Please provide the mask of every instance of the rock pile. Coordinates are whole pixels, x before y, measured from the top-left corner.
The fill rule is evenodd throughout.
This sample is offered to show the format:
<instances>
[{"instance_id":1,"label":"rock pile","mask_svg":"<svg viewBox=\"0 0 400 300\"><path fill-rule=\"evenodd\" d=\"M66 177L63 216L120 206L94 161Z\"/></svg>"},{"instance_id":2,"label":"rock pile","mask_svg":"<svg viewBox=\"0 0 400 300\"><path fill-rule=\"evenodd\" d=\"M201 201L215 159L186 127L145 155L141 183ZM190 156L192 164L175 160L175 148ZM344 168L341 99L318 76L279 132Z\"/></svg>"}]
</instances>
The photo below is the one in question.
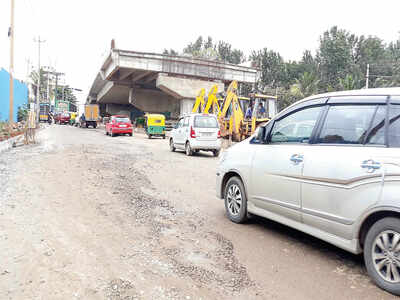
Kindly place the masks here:
<instances>
[{"instance_id":1,"label":"rock pile","mask_svg":"<svg viewBox=\"0 0 400 300\"><path fill-rule=\"evenodd\" d=\"M20 135L24 133L25 125L25 121L21 121L23 122L18 122L11 125L7 123L0 123L0 142L16 136Z\"/></svg>"}]
</instances>

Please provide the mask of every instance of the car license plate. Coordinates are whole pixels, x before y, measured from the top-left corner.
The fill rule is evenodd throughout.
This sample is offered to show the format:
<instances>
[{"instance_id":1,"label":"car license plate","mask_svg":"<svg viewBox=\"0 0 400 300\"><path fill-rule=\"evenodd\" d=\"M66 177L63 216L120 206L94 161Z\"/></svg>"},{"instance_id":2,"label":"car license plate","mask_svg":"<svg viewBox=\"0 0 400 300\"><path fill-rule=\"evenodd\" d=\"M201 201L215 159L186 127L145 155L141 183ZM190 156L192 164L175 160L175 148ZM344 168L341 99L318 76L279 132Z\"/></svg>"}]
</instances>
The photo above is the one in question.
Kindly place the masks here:
<instances>
[{"instance_id":1,"label":"car license plate","mask_svg":"<svg viewBox=\"0 0 400 300\"><path fill-rule=\"evenodd\" d=\"M127 127L127 125L120 125L119 127L123 128Z\"/></svg>"},{"instance_id":2,"label":"car license plate","mask_svg":"<svg viewBox=\"0 0 400 300\"><path fill-rule=\"evenodd\" d=\"M203 132L202 135L203 136L207 137L212 135L212 133L210 132Z\"/></svg>"}]
</instances>

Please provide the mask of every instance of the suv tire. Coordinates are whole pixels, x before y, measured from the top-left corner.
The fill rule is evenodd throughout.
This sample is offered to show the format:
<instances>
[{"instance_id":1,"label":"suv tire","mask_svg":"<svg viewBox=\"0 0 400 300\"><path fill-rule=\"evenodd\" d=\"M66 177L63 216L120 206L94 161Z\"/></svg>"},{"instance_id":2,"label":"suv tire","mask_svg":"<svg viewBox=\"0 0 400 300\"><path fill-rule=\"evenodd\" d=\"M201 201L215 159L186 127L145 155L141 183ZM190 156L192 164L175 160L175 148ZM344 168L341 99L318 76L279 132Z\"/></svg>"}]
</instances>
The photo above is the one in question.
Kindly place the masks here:
<instances>
[{"instance_id":1,"label":"suv tire","mask_svg":"<svg viewBox=\"0 0 400 300\"><path fill-rule=\"evenodd\" d=\"M377 286L395 295L400 295L400 251L394 251L393 246L400 246L400 218L388 217L380 220L373 224L367 233L364 245L364 258L366 267L369 275ZM388 271L390 279L388 280L384 278ZM396 245L393 245L393 239L397 239ZM387 241L385 246L384 238L386 237ZM395 271L390 270L394 267Z\"/></svg>"},{"instance_id":2,"label":"suv tire","mask_svg":"<svg viewBox=\"0 0 400 300\"><path fill-rule=\"evenodd\" d=\"M193 151L190 146L190 144L188 141L185 146L185 152L187 156L191 156L193 155Z\"/></svg>"},{"instance_id":3,"label":"suv tire","mask_svg":"<svg viewBox=\"0 0 400 300\"><path fill-rule=\"evenodd\" d=\"M224 190L224 200L226 212L227 215L230 220L235 223L242 223L246 222L248 218L247 211L247 199L243 183L239 177L233 176L235 177L230 178L227 183Z\"/></svg>"}]
</instances>

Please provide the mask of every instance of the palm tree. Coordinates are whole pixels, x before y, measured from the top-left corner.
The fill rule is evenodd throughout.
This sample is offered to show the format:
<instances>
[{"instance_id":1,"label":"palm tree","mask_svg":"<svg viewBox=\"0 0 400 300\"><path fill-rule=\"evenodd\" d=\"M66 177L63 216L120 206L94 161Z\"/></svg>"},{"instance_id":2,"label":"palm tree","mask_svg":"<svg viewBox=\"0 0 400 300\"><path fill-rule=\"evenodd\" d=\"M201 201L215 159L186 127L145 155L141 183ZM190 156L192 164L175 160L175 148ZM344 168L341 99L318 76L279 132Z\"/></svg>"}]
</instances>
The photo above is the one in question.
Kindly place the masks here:
<instances>
[{"instance_id":1,"label":"palm tree","mask_svg":"<svg viewBox=\"0 0 400 300\"><path fill-rule=\"evenodd\" d=\"M318 87L319 81L315 73L304 72L300 77L301 78L296 79L296 83L291 86L290 91L293 96L300 99L317 93L318 91Z\"/></svg>"},{"instance_id":2,"label":"palm tree","mask_svg":"<svg viewBox=\"0 0 400 300\"><path fill-rule=\"evenodd\" d=\"M342 90L352 90L356 89L356 82L353 77L353 76L349 74L343 79L339 79L339 86L341 89Z\"/></svg>"}]
</instances>

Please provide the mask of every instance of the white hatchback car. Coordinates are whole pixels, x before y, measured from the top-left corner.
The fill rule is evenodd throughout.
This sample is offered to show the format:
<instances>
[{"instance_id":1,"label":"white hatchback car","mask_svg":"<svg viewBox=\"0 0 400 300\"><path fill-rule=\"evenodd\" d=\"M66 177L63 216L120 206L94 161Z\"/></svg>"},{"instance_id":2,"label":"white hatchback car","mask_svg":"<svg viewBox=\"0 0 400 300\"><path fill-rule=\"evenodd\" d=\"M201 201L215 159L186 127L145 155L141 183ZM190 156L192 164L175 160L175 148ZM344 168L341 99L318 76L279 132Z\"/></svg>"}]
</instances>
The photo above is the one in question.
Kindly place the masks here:
<instances>
[{"instance_id":1,"label":"white hatchback car","mask_svg":"<svg viewBox=\"0 0 400 300\"><path fill-rule=\"evenodd\" d=\"M356 254L363 252L367 271L376 284L389 292L400 295L400 94L400 88L370 89L323 94L310 97L298 102L281 112L264 127L260 127L257 133L248 139L233 146L222 154L217 173L217 196L224 199L227 216L234 222L240 223L245 221L249 214L259 215L293 227Z\"/></svg>"},{"instance_id":2,"label":"white hatchback car","mask_svg":"<svg viewBox=\"0 0 400 300\"><path fill-rule=\"evenodd\" d=\"M205 114L189 114L179 119L179 120L175 127L171 132L169 143L170 143L170 150L173 151L177 149L185 150L186 154L189 156L201 150L213 152L214 156L218 156L221 148L220 131L218 121L215 115Z\"/></svg>"}]
</instances>

